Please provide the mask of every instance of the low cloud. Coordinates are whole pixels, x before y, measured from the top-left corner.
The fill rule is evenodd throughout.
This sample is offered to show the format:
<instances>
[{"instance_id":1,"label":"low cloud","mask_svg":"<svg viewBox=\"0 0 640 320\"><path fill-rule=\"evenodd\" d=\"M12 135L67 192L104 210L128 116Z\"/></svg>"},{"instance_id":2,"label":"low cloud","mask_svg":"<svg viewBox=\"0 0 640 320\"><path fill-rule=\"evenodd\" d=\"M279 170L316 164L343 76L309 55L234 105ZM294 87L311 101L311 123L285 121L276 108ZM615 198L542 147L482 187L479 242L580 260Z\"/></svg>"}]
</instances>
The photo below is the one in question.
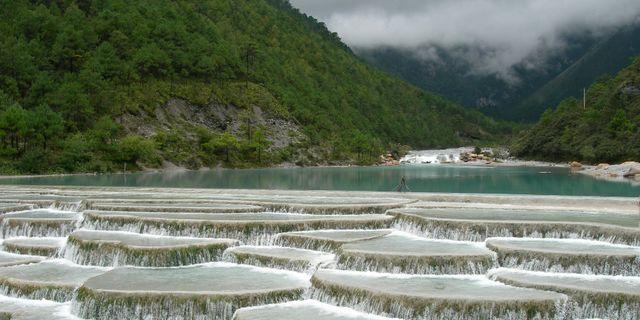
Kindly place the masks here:
<instances>
[{"instance_id":1,"label":"low cloud","mask_svg":"<svg viewBox=\"0 0 640 320\"><path fill-rule=\"evenodd\" d=\"M506 79L510 79L512 67L517 64L534 67L544 62L547 56L563 50L567 45L568 36L588 34L594 36L604 36L619 28L640 22L640 1L636 0L421 0L388 1L382 0L291 0L294 6L326 23L329 29L338 33L343 40L355 50L388 47L411 51L425 59L437 61L433 48L443 49L473 66L474 72L497 74Z\"/></svg>"}]
</instances>

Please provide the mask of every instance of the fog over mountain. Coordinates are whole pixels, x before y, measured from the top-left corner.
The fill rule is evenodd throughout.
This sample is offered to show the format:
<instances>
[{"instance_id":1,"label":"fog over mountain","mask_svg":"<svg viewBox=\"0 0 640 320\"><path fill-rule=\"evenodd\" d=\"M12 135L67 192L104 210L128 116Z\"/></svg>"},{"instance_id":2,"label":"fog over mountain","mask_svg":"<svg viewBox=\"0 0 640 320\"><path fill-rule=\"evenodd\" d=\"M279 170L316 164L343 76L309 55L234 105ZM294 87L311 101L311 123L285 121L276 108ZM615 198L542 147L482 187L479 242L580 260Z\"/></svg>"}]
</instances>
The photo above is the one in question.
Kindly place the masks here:
<instances>
[{"instance_id":1,"label":"fog over mountain","mask_svg":"<svg viewBox=\"0 0 640 320\"><path fill-rule=\"evenodd\" d=\"M608 35L622 27L640 23L640 1L636 0L464 0L451 1L443 0L404 0L398 1L376 0L291 0L292 4L304 12L326 23L329 29L337 33L354 51L385 47L409 51L422 60L438 61L443 50L452 56L470 63L472 73L495 75L509 82L518 82L512 67L516 65L532 68L543 67L548 57L558 53L566 48L571 37L588 35L596 37Z\"/></svg>"}]
</instances>

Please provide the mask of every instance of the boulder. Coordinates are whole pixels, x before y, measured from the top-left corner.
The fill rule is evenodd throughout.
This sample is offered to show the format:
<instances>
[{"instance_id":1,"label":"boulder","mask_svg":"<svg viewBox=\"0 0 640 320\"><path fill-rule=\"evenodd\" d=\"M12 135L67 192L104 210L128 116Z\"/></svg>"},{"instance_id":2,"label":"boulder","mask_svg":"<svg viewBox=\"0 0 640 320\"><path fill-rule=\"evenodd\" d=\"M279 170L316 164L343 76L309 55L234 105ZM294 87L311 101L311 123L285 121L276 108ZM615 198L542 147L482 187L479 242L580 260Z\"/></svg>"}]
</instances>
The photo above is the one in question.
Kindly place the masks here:
<instances>
[{"instance_id":1,"label":"boulder","mask_svg":"<svg viewBox=\"0 0 640 320\"><path fill-rule=\"evenodd\" d=\"M610 165L606 163L601 163L597 165L596 169L601 170L606 170L608 169Z\"/></svg>"},{"instance_id":2,"label":"boulder","mask_svg":"<svg viewBox=\"0 0 640 320\"><path fill-rule=\"evenodd\" d=\"M629 170L622 176L627 178L630 177L640 176L640 167L636 166L629 169Z\"/></svg>"},{"instance_id":3,"label":"boulder","mask_svg":"<svg viewBox=\"0 0 640 320\"><path fill-rule=\"evenodd\" d=\"M582 166L582 164L580 162L574 161L570 163L570 167L573 168L581 168Z\"/></svg>"}]
</instances>

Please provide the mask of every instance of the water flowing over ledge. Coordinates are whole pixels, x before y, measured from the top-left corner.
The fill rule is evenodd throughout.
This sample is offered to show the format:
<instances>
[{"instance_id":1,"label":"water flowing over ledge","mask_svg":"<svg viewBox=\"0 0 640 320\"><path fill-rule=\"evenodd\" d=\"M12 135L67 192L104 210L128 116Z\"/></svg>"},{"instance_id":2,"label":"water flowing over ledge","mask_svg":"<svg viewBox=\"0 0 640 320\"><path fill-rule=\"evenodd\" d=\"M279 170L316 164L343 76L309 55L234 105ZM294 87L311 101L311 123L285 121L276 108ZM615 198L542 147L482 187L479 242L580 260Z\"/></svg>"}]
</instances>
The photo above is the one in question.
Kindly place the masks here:
<instances>
[{"instance_id":1,"label":"water flowing over ledge","mask_svg":"<svg viewBox=\"0 0 640 320\"><path fill-rule=\"evenodd\" d=\"M71 302L61 303L45 300L33 300L14 298L2 296L0 294L0 319L2 319L3 313L7 320L38 320L42 319L53 320L83 320L71 314Z\"/></svg>"},{"instance_id":2,"label":"water flowing over ledge","mask_svg":"<svg viewBox=\"0 0 640 320\"><path fill-rule=\"evenodd\" d=\"M0 269L0 292L4 295L12 297L31 299L37 300L44 299L61 302L70 301L74 294L75 289L81 286L84 282L93 277L108 271L110 269L104 268L86 267L73 264L65 260L49 260L38 263L12 266Z\"/></svg>"},{"instance_id":3,"label":"water flowing over ledge","mask_svg":"<svg viewBox=\"0 0 640 320\"><path fill-rule=\"evenodd\" d=\"M329 266L334 264L335 255L311 250L272 246L241 246L229 248L225 252L225 261L235 262L237 263L265 267L295 271L305 273L312 273L320 266Z\"/></svg>"},{"instance_id":4,"label":"water flowing over ledge","mask_svg":"<svg viewBox=\"0 0 640 320\"><path fill-rule=\"evenodd\" d=\"M483 241L490 237L514 237L590 239L609 242L636 245L640 244L640 216L637 212L629 213L599 213L576 211L557 211L535 210L535 206L529 210L490 209L480 210L452 208L441 209L425 208L411 208L391 210L387 213L396 217L393 227L397 229L431 238L470 241Z\"/></svg>"},{"instance_id":5,"label":"water flowing over ledge","mask_svg":"<svg viewBox=\"0 0 640 320\"><path fill-rule=\"evenodd\" d=\"M296 232L287 232L276 235L275 242L284 246L288 246L306 249L333 252L337 251L343 244L353 242L372 239L384 236L389 234L393 231L389 229L383 230L319 230Z\"/></svg>"},{"instance_id":6,"label":"water flowing over ledge","mask_svg":"<svg viewBox=\"0 0 640 320\"><path fill-rule=\"evenodd\" d=\"M69 236L65 247L61 255L66 259L82 265L111 266L128 266L164 267L190 265L221 260L223 251L232 246L239 245L239 241L231 239L221 239L182 237L158 236L118 231L103 231L82 229L76 231Z\"/></svg>"},{"instance_id":7,"label":"water flowing over ledge","mask_svg":"<svg viewBox=\"0 0 640 320\"><path fill-rule=\"evenodd\" d=\"M66 243L66 238L62 237L40 237L36 238L22 237L16 237L9 239L5 239L2 243L5 251L19 254L52 257L56 256Z\"/></svg>"},{"instance_id":8,"label":"water flowing over ledge","mask_svg":"<svg viewBox=\"0 0 640 320\"><path fill-rule=\"evenodd\" d=\"M188 236L237 239L247 244L258 245L267 245L271 244L275 235L282 232L322 229L341 229L362 228L371 229L388 227L393 218L389 216L380 214L344 215L316 215L292 213L274 213L270 212L252 213L221 213L217 214L205 213L173 213L91 211L84 212L85 219L82 226L90 229L107 230L115 230L171 236Z\"/></svg>"},{"instance_id":9,"label":"water flowing over ledge","mask_svg":"<svg viewBox=\"0 0 640 320\"><path fill-rule=\"evenodd\" d=\"M167 268L119 268L85 282L79 290L73 305L74 313L83 318L104 319L120 319L150 317L157 319L187 318L192 319L229 319L237 308L265 304L281 302L300 299L304 291L309 285L306 277L296 273L225 263L215 263L187 267Z\"/></svg>"},{"instance_id":10,"label":"water flowing over ledge","mask_svg":"<svg viewBox=\"0 0 640 320\"><path fill-rule=\"evenodd\" d=\"M483 276L434 276L396 275L380 273L329 270L323 269L315 273L311 281L314 287L312 297L327 303L353 307L361 311L378 314L390 315L406 319L481 319L495 317L514 319L546 319L556 316L556 305L565 303L568 299L563 294L531 289L523 289L505 285L489 280Z\"/></svg>"},{"instance_id":11,"label":"water flowing over ledge","mask_svg":"<svg viewBox=\"0 0 640 320\"><path fill-rule=\"evenodd\" d=\"M637 319L640 315L640 277L606 276L601 276L565 273L557 274L500 268L489 272L489 277L504 283L522 287L561 292L571 297L570 303L565 306L563 311L571 318L599 318L624 319Z\"/></svg>"},{"instance_id":12,"label":"water flowing over ledge","mask_svg":"<svg viewBox=\"0 0 640 320\"><path fill-rule=\"evenodd\" d=\"M0 226L3 238L18 237L64 237L70 234L79 225L82 216L76 212L64 211L53 209L37 209L25 211L5 214L0 217L1 221Z\"/></svg>"},{"instance_id":13,"label":"water flowing over ledge","mask_svg":"<svg viewBox=\"0 0 640 320\"><path fill-rule=\"evenodd\" d=\"M398 320L355 311L352 309L325 304L315 300L304 300L302 301L295 301L291 302L239 309L234 315L233 320L269 320L273 319L286 320L298 320L302 319L325 320Z\"/></svg>"},{"instance_id":14,"label":"water flowing over ledge","mask_svg":"<svg viewBox=\"0 0 640 320\"><path fill-rule=\"evenodd\" d=\"M369 271L414 274L483 274L495 265L495 254L486 248L483 243L477 243L457 241L427 239L400 232L395 232L380 238L365 240L344 244L338 252L338 268L348 270Z\"/></svg>"},{"instance_id":15,"label":"water flowing over ledge","mask_svg":"<svg viewBox=\"0 0 640 320\"><path fill-rule=\"evenodd\" d=\"M486 242L488 248L497 252L500 265L504 267L537 271L558 272L566 272L588 274L617 275L629 276L640 275L640 247L629 246L596 241L576 239L544 239L522 238L489 238Z\"/></svg>"},{"instance_id":16,"label":"water flowing over ledge","mask_svg":"<svg viewBox=\"0 0 640 320\"><path fill-rule=\"evenodd\" d=\"M286 319L314 319L314 313L330 319L480 319L499 317L514 319L572 319L608 315L615 319L638 320L636 300L617 278L633 281L639 277L637 246L640 223L637 200L618 198L346 192L251 190L213 190L138 188L82 188L0 187L0 232L8 238L0 240L0 301L15 301L23 307L0 308L0 314L13 314L15 319L72 319L76 316L100 319L232 319L261 319L260 314ZM566 283L579 283L571 277L609 281L598 288L566 287ZM499 270L522 272L526 269L537 270L545 277L542 284L520 275L509 275ZM56 299L40 309L27 299ZM97 274L88 278L87 270L96 270ZM625 274L622 278L602 274ZM609 292L597 292L608 286Z\"/></svg>"}]
</instances>

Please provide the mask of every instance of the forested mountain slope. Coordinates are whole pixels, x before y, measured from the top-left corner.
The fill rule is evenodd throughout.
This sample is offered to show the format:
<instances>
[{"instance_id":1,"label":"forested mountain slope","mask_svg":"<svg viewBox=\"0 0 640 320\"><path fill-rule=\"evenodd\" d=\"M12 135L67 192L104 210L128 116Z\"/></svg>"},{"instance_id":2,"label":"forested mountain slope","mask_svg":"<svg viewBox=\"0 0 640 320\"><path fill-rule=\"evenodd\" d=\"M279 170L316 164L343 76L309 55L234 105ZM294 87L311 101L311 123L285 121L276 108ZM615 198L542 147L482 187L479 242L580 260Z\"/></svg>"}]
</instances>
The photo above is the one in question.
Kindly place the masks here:
<instances>
[{"instance_id":1,"label":"forested mountain slope","mask_svg":"<svg viewBox=\"0 0 640 320\"><path fill-rule=\"evenodd\" d=\"M191 167L225 165L261 165L283 162L319 163L324 161L352 159L367 163L376 153L399 143L419 147L453 146L489 138L502 129L495 121L391 77L363 63L324 25L300 13L283 0L224 0L180 1L158 0L50 1L0 0L0 154L3 172L110 171L129 165L157 166L164 160Z\"/></svg>"},{"instance_id":2,"label":"forested mountain slope","mask_svg":"<svg viewBox=\"0 0 640 320\"><path fill-rule=\"evenodd\" d=\"M575 98L568 98L561 103L555 111L549 110L544 113L540 121L522 134L514 143L512 151L516 156L533 159L559 161L580 160L592 163L605 162L617 162L640 159L640 56L632 65L624 69L615 77L605 76L590 86L586 93L586 104Z\"/></svg>"}]
</instances>

